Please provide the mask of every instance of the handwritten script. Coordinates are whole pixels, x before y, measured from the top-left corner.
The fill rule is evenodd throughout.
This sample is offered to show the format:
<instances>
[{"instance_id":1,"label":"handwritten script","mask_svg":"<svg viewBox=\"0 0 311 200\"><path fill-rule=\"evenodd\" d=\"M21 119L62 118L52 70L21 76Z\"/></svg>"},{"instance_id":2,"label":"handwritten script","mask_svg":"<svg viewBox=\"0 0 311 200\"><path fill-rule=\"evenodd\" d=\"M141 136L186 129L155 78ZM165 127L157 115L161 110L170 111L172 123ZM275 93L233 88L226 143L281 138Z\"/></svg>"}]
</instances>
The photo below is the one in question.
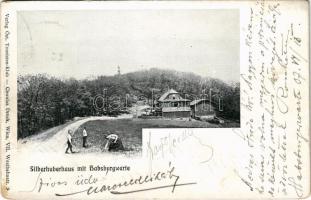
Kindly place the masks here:
<instances>
[{"instance_id":1,"label":"handwritten script","mask_svg":"<svg viewBox=\"0 0 311 200\"><path fill-rule=\"evenodd\" d=\"M179 182L180 176L175 173L175 167L169 162L169 168L165 170L156 172L151 175L141 175L137 177L127 180L114 183L110 183L114 181L108 180L109 184L105 183L106 178L106 174L96 176L92 174L87 177L80 175L71 181L65 180L53 179L50 177L42 176L42 172L39 173L35 183L33 187L29 192L34 192L41 193L42 191L51 190L63 189L67 187L72 189L72 187L77 188L77 191L66 193L61 193L55 192L55 196L70 196L83 193L88 196L101 193L108 192L112 194L117 195L133 193L170 188L172 193L174 193L176 187L178 187L197 184L194 182L181 183Z\"/></svg>"},{"instance_id":2,"label":"handwritten script","mask_svg":"<svg viewBox=\"0 0 311 200\"><path fill-rule=\"evenodd\" d=\"M307 38L304 32L307 28L303 25L305 21L295 16L287 4L282 6L282 2L258 1L249 8L249 16L245 32L244 42L247 53L247 67L241 74L242 91L241 108L243 118L241 126L244 129L234 129L235 134L244 141L249 153L247 164L235 171L247 188L252 191L272 197L289 196L303 197L309 188L304 188L308 178L306 174L307 163L306 154L309 144L307 123L308 107L308 93L305 89L308 85L307 77L308 71L308 61L306 57L306 50Z\"/></svg>"}]
</instances>

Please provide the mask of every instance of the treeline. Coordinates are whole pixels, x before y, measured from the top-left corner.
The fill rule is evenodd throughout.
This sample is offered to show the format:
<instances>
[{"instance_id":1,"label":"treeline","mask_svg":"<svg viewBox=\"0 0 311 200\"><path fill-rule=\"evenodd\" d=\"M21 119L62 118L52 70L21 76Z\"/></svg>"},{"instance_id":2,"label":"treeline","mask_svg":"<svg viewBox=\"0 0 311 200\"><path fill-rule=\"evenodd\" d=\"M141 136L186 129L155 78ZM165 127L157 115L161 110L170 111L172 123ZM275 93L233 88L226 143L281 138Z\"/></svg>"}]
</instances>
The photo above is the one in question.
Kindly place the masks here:
<instances>
[{"instance_id":1,"label":"treeline","mask_svg":"<svg viewBox=\"0 0 311 200\"><path fill-rule=\"evenodd\" d=\"M187 73L174 71L155 69L134 72L121 75L109 76L100 76L93 80L86 79L82 80L70 79L60 79L43 74L19 76L18 79L18 137L21 138L31 135L48 128L62 124L75 117L90 116L108 114L107 109L111 111L115 108L121 109L134 103L138 100L146 100L157 99L170 88L174 89L192 100L196 98L206 98L209 93L209 89L213 88L213 101L217 104L219 96L223 99L223 111L218 114L224 117L232 119L239 120L240 116L240 89L239 84L233 84L229 85L217 79L203 78L192 73ZM96 109L94 105L94 98L98 95L104 95L105 104L100 97L96 103L97 107L107 108L105 111Z\"/></svg>"}]
</instances>

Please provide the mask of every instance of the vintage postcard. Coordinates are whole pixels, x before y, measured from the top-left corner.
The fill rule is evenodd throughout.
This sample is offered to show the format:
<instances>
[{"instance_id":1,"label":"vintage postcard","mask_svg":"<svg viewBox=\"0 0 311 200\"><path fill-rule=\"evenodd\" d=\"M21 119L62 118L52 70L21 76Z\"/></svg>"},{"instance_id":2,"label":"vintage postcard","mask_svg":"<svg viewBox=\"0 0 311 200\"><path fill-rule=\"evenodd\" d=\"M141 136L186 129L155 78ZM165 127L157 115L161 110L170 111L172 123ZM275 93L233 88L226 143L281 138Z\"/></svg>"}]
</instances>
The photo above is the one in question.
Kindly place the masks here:
<instances>
[{"instance_id":1,"label":"vintage postcard","mask_svg":"<svg viewBox=\"0 0 311 200\"><path fill-rule=\"evenodd\" d=\"M1 195L8 199L296 199L306 198L310 196L309 78L309 5L307 1L260 1L152 1L50 2L5 2L1 4L1 105Z\"/></svg>"}]
</instances>

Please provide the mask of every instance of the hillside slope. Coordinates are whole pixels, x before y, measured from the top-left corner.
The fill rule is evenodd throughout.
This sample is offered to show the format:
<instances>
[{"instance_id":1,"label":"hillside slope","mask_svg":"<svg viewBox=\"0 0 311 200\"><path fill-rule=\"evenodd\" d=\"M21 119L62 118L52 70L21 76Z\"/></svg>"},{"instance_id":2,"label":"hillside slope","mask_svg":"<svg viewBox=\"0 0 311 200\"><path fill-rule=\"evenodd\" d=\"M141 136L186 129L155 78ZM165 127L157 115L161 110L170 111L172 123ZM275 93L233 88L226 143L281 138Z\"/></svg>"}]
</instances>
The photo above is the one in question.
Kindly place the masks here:
<instances>
[{"instance_id":1,"label":"hillside slope","mask_svg":"<svg viewBox=\"0 0 311 200\"><path fill-rule=\"evenodd\" d=\"M158 69L153 69L138 71L125 74L110 76L98 76L97 78L80 80L72 79L60 79L43 74L20 76L18 78L18 137L22 138L58 125L63 124L70 119L77 117L84 117L104 114L103 109L97 109L94 105L94 100L97 95L101 95L105 98L100 98L96 103L97 107L103 108L108 106L108 109L112 110L124 107L129 107L139 99L149 100L152 99L157 99L170 88L174 89L191 100L198 98L206 98L211 88L213 91L213 100L217 107L218 98L223 99L223 111L218 114L225 118L236 120L240 120L240 90L239 83L229 85L221 80L203 77L190 73Z\"/></svg>"}]
</instances>

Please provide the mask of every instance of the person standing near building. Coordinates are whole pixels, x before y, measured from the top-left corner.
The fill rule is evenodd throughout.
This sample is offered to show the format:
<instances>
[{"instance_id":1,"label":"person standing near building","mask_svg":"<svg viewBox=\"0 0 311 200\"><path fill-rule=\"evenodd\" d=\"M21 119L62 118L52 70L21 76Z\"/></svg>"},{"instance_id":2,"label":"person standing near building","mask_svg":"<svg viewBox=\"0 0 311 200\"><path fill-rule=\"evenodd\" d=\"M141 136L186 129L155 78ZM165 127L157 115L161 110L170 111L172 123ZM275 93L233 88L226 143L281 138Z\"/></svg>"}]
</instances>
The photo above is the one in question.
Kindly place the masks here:
<instances>
[{"instance_id":1,"label":"person standing near building","mask_svg":"<svg viewBox=\"0 0 311 200\"><path fill-rule=\"evenodd\" d=\"M87 146L86 147L87 139L87 134L86 127L84 127L83 132L83 147L86 148Z\"/></svg>"},{"instance_id":2,"label":"person standing near building","mask_svg":"<svg viewBox=\"0 0 311 200\"><path fill-rule=\"evenodd\" d=\"M74 153L72 149L72 131L70 130L68 130L67 139L67 147L65 153L68 154L69 153L68 150L70 150L72 154L73 153Z\"/></svg>"}]
</instances>

